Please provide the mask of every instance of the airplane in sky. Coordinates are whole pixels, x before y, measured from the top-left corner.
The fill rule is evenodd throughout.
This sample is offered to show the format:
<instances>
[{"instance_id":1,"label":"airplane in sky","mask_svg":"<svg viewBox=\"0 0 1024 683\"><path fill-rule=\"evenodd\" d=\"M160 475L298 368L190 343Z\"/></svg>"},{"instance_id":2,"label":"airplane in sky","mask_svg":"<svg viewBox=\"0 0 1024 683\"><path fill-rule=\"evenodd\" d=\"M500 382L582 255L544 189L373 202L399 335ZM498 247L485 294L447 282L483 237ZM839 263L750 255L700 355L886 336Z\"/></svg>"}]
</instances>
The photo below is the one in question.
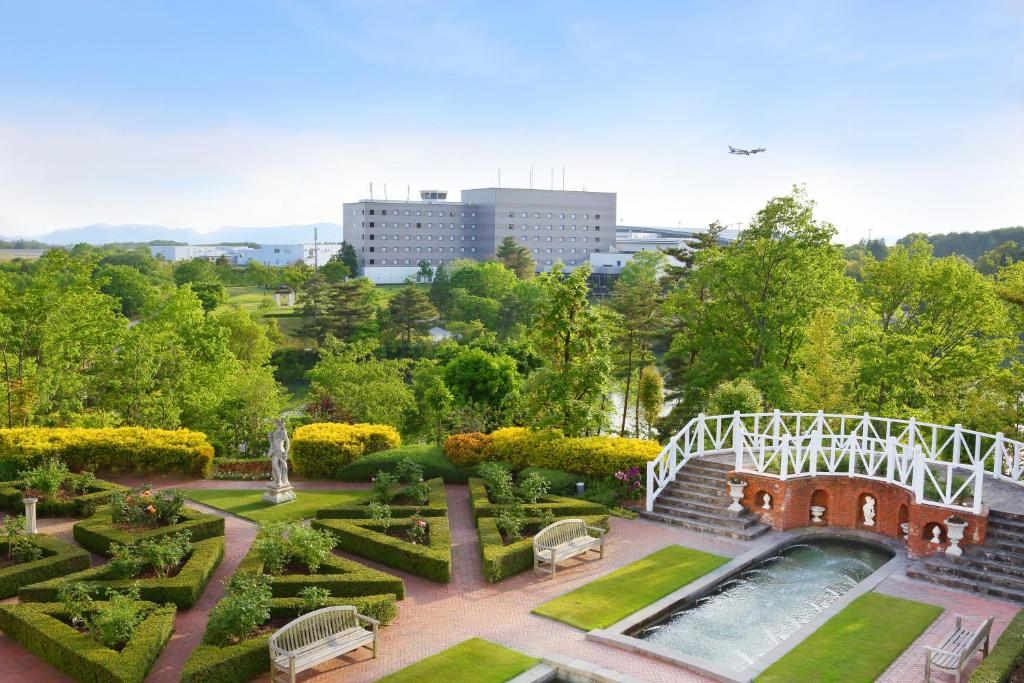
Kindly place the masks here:
<instances>
[{"instance_id":1,"label":"airplane in sky","mask_svg":"<svg viewBox=\"0 0 1024 683\"><path fill-rule=\"evenodd\" d=\"M729 146L729 150L730 154L741 155L749 155L766 152L766 148L758 148L749 150L741 149Z\"/></svg>"}]
</instances>

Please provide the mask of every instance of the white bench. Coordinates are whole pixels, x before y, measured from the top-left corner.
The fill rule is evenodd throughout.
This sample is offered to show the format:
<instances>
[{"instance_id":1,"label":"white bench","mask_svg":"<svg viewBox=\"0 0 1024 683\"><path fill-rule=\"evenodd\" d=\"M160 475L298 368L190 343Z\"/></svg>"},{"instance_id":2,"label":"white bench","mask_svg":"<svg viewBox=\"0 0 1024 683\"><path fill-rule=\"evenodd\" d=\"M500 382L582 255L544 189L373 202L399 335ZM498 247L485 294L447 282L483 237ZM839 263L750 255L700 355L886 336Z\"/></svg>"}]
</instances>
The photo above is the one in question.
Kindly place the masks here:
<instances>
[{"instance_id":1,"label":"white bench","mask_svg":"<svg viewBox=\"0 0 1024 683\"><path fill-rule=\"evenodd\" d=\"M301 616L275 632L269 639L272 683L276 681L277 672L288 674L290 683L294 683L296 674L326 661L363 647L372 648L373 657L377 657L377 636L379 624L377 620L357 613L354 606L332 606L320 609ZM369 624L373 630L367 630L363 624Z\"/></svg>"},{"instance_id":2,"label":"white bench","mask_svg":"<svg viewBox=\"0 0 1024 683\"><path fill-rule=\"evenodd\" d=\"M539 531L533 538L534 556L534 571L542 564L550 564L551 577L555 576L557 562L581 555L590 550L597 550L603 559L605 529L588 526L580 519L559 520ZM590 532L596 532L598 536L593 536Z\"/></svg>"},{"instance_id":3,"label":"white bench","mask_svg":"<svg viewBox=\"0 0 1024 683\"><path fill-rule=\"evenodd\" d=\"M989 636L994 617L989 617L975 630L970 630L963 627L962 622L963 617L957 615L954 631L939 648L926 647L925 682L930 681L932 667L953 674L956 683L961 683L962 673L969 659L980 647L983 651L983 656L987 656L989 651Z\"/></svg>"}]
</instances>

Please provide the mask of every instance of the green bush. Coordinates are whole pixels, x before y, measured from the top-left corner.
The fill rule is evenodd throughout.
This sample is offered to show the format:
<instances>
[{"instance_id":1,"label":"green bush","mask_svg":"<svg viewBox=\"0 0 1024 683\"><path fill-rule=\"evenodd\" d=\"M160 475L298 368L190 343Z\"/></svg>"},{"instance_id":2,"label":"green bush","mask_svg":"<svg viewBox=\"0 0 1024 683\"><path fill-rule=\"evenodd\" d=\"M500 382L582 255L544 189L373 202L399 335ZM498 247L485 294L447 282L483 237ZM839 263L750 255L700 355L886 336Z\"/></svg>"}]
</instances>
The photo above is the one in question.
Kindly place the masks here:
<instances>
[{"instance_id":1,"label":"green bush","mask_svg":"<svg viewBox=\"0 0 1024 683\"><path fill-rule=\"evenodd\" d=\"M181 683L245 683L266 674L270 666L268 645L269 633L232 645L221 647L205 641L193 650L183 669L181 676ZM341 598L328 598L327 606L344 605L354 605L359 613L378 620L383 625L390 623L398 613L394 594ZM300 615L304 603L302 598L274 598L271 602L271 618L294 618Z\"/></svg>"},{"instance_id":2,"label":"green bush","mask_svg":"<svg viewBox=\"0 0 1024 683\"><path fill-rule=\"evenodd\" d=\"M559 470L536 467L529 467L520 471L517 476L517 482L521 483L533 473L537 473L549 482L550 486L550 493L557 495L572 495L575 491L576 483L584 479L579 475Z\"/></svg>"},{"instance_id":3,"label":"green bush","mask_svg":"<svg viewBox=\"0 0 1024 683\"><path fill-rule=\"evenodd\" d=\"M91 515L98 506L106 503L114 491L125 490L123 486L96 479L89 484L86 493L64 498L40 498L36 507L38 517L85 517ZM0 509L9 512L19 512L24 510L25 482L19 479L0 484Z\"/></svg>"},{"instance_id":4,"label":"green bush","mask_svg":"<svg viewBox=\"0 0 1024 683\"><path fill-rule=\"evenodd\" d=\"M338 540L338 544L341 549L378 562L441 582L449 582L451 572L451 546L449 525L447 517L428 517L428 537L426 545L416 544L385 534L385 528L393 529L407 527L412 523L407 519L399 520L393 519L388 523L374 520L330 519L313 521L311 526L331 532Z\"/></svg>"},{"instance_id":5,"label":"green bush","mask_svg":"<svg viewBox=\"0 0 1024 683\"><path fill-rule=\"evenodd\" d=\"M637 467L644 471L647 462L654 459L663 448L656 441L605 436L565 438L558 430L533 430L517 427L498 429L491 434L491 440L485 451L485 460L507 462L516 470L534 467L561 470L596 477L611 477L617 471Z\"/></svg>"},{"instance_id":6,"label":"green bush","mask_svg":"<svg viewBox=\"0 0 1024 683\"><path fill-rule=\"evenodd\" d=\"M424 482L428 487L430 492L427 505L391 505L390 510L393 518L403 518L418 512L425 517L447 516L448 511L444 485L444 481L440 478L435 478ZM367 502L321 509L316 512L317 519L372 519Z\"/></svg>"},{"instance_id":7,"label":"green bush","mask_svg":"<svg viewBox=\"0 0 1024 683\"><path fill-rule=\"evenodd\" d=\"M298 521L282 522L266 522L261 525L252 545L252 551L261 562L265 573L278 576L289 564L296 563L306 566L311 572L316 573L322 563L330 557L336 541L330 535L310 528Z\"/></svg>"},{"instance_id":8,"label":"green bush","mask_svg":"<svg viewBox=\"0 0 1024 683\"><path fill-rule=\"evenodd\" d=\"M551 495L544 495L534 504L522 504L525 514L532 517L538 516L542 510L550 510L559 518L590 515L607 515L607 508L603 505L593 502L566 497ZM482 479L470 478L469 483L470 503L474 518L478 520L483 517L494 517L502 506L497 503L491 503L487 488Z\"/></svg>"},{"instance_id":9,"label":"green bush","mask_svg":"<svg viewBox=\"0 0 1024 683\"><path fill-rule=\"evenodd\" d=\"M241 573L231 577L226 596L210 610L204 640L214 645L225 646L232 642L246 638L255 633L259 626L270 619L272 596L272 590L265 576Z\"/></svg>"},{"instance_id":10,"label":"green bush","mask_svg":"<svg viewBox=\"0 0 1024 683\"><path fill-rule=\"evenodd\" d=\"M83 547L98 554L108 555L112 543L128 544L137 541L158 538L186 530L190 531L192 541L196 542L224 534L224 518L195 511L184 507L180 512L181 521L176 524L137 531L128 531L114 526L109 508L103 506L90 518L77 522L73 528L74 539Z\"/></svg>"},{"instance_id":11,"label":"green bush","mask_svg":"<svg viewBox=\"0 0 1024 683\"><path fill-rule=\"evenodd\" d=\"M444 442L444 453L451 462L461 467L472 467L483 461L485 457L485 450L490 442L490 436L476 431L450 435Z\"/></svg>"},{"instance_id":12,"label":"green bush","mask_svg":"<svg viewBox=\"0 0 1024 683\"><path fill-rule=\"evenodd\" d=\"M392 594L399 600L404 599L404 584L401 579L350 560L332 555L321 565L316 573L275 576L271 577L271 588L275 598L294 598L306 587L313 586L328 589L333 597L354 597L368 595ZM239 565L238 571L259 574L264 573L264 566L256 553L251 549Z\"/></svg>"},{"instance_id":13,"label":"green bush","mask_svg":"<svg viewBox=\"0 0 1024 683\"><path fill-rule=\"evenodd\" d=\"M527 538L504 545L496 520L492 517L481 517L477 522L479 543L485 580L489 582L498 581L533 567L534 557L532 538ZM558 515L556 519L577 518L583 519L587 525L608 529L608 515L577 516L571 515ZM526 524L535 528L544 528L540 525L552 522L538 516L526 518Z\"/></svg>"},{"instance_id":14,"label":"green bush","mask_svg":"<svg viewBox=\"0 0 1024 683\"><path fill-rule=\"evenodd\" d=\"M970 679L970 683L1006 683L1017 668L1024 666L1024 609L1017 612L1014 618L1002 633L995 646L974 672Z\"/></svg>"},{"instance_id":15,"label":"green bush","mask_svg":"<svg viewBox=\"0 0 1024 683\"><path fill-rule=\"evenodd\" d=\"M27 427L0 430L0 462L10 463L21 469L37 465L49 458L59 458L75 471L162 473L174 472L204 476L210 475L214 450L204 434L187 430L163 430L134 427L89 429L85 428L55 428Z\"/></svg>"},{"instance_id":16,"label":"green bush","mask_svg":"<svg viewBox=\"0 0 1024 683\"><path fill-rule=\"evenodd\" d=\"M26 537L31 544L42 551L42 557L31 562L21 563L0 569L0 598L7 598L17 594L21 587L80 571L89 567L90 560L87 552L71 544L45 534L35 534ZM0 542L0 554L6 556L9 548L8 541Z\"/></svg>"},{"instance_id":17,"label":"green bush","mask_svg":"<svg viewBox=\"0 0 1024 683\"><path fill-rule=\"evenodd\" d=\"M338 468L334 474L335 478L343 481L368 482L379 470L396 473L399 464L405 457L413 460L423 466L423 476L428 479L441 478L448 483L464 484L474 473L473 469L458 467L450 462L440 447L420 444L404 446L368 455Z\"/></svg>"},{"instance_id":18,"label":"green bush","mask_svg":"<svg viewBox=\"0 0 1024 683\"><path fill-rule=\"evenodd\" d=\"M81 633L61 620L67 616L59 604L47 603L0 604L0 630L40 658L77 680L92 683L142 683L171 636L176 611L173 606L161 606L151 603L135 603L136 607L148 610L148 615L132 631L130 639L120 652L105 647L89 635ZM105 603L93 603L95 608L102 609Z\"/></svg>"},{"instance_id":19,"label":"green bush","mask_svg":"<svg viewBox=\"0 0 1024 683\"><path fill-rule=\"evenodd\" d=\"M291 444L292 462L296 472L306 478L326 479L334 476L338 468L371 453L396 448L401 444L400 436L394 428L388 425L329 423L313 423L301 427L294 432Z\"/></svg>"},{"instance_id":20,"label":"green bush","mask_svg":"<svg viewBox=\"0 0 1024 683\"><path fill-rule=\"evenodd\" d=\"M98 597L103 598L109 590L122 590L138 584L141 599L159 604L172 603L179 609L188 609L199 599L224 556L225 540L222 536L193 543L191 554L177 575L161 579L156 578L138 579L133 578L121 579L115 577L109 564L88 569L88 556L85 554L84 570L68 575L23 586L17 593L21 602L56 602L62 586L80 582L86 582L96 587Z\"/></svg>"}]
</instances>

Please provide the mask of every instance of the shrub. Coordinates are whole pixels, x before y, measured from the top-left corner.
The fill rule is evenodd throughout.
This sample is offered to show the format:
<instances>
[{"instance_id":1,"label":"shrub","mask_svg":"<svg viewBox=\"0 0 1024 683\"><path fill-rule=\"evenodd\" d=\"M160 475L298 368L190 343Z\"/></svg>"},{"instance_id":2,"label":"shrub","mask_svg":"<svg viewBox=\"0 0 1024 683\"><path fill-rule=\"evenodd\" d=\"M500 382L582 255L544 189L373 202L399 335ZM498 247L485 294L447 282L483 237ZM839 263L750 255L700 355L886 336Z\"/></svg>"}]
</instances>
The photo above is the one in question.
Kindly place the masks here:
<instances>
[{"instance_id":1,"label":"shrub","mask_svg":"<svg viewBox=\"0 0 1024 683\"><path fill-rule=\"evenodd\" d=\"M518 469L533 467L547 468L596 477L611 477L617 471L637 467L645 470L647 462L655 458L662 448L656 441L605 436L565 438L557 430L543 430L533 431L523 428L514 427L497 430L491 434L491 442L486 451L486 460L506 462Z\"/></svg>"},{"instance_id":2,"label":"shrub","mask_svg":"<svg viewBox=\"0 0 1024 683\"><path fill-rule=\"evenodd\" d=\"M465 484L470 476L474 476L473 470L459 467L450 462L440 447L418 444L398 448L367 455L346 465L340 466L334 474L336 478L344 481L365 482L377 472L382 470L392 472L397 470L398 463L407 458L414 460L424 468L423 477L426 479L443 478L445 482Z\"/></svg>"},{"instance_id":3,"label":"shrub","mask_svg":"<svg viewBox=\"0 0 1024 683\"><path fill-rule=\"evenodd\" d=\"M988 656L981 663L970 678L970 683L1004 683L1011 680L1011 676L1019 667L1024 666L1024 610L1020 610L1014 617L1003 632Z\"/></svg>"},{"instance_id":4,"label":"shrub","mask_svg":"<svg viewBox=\"0 0 1024 683\"><path fill-rule=\"evenodd\" d=\"M227 595L210 610L205 639L212 644L223 645L242 639L252 633L262 624L270 618L272 594L269 582L264 577L243 573L233 575L229 582Z\"/></svg>"},{"instance_id":5,"label":"shrub","mask_svg":"<svg viewBox=\"0 0 1024 683\"><path fill-rule=\"evenodd\" d=\"M428 480L422 483L428 491L426 504L420 505L388 505L392 517L404 517L417 512L427 517L447 516L447 501L444 488L444 481L438 478ZM380 502L375 500L368 503L358 503L331 507L318 510L316 516L320 519L334 518L341 519L356 519L375 518L371 512L371 507L374 502Z\"/></svg>"},{"instance_id":6,"label":"shrub","mask_svg":"<svg viewBox=\"0 0 1024 683\"><path fill-rule=\"evenodd\" d=\"M113 543L110 548L110 553L111 559L108 565L113 576L120 579L133 577L140 572L144 564L143 560L135 543L123 544Z\"/></svg>"},{"instance_id":7,"label":"shrub","mask_svg":"<svg viewBox=\"0 0 1024 683\"><path fill-rule=\"evenodd\" d=\"M138 603L139 593L137 587L123 592L113 592L108 595L106 604L98 609L88 621L89 631L98 642L111 649L119 648L128 642L138 625L145 619L144 603Z\"/></svg>"},{"instance_id":8,"label":"shrub","mask_svg":"<svg viewBox=\"0 0 1024 683\"><path fill-rule=\"evenodd\" d=\"M26 494L38 497L51 497L58 493L65 480L69 478L71 473L63 462L57 459L52 458L46 460L39 466L20 473L20 477L23 481Z\"/></svg>"},{"instance_id":9,"label":"shrub","mask_svg":"<svg viewBox=\"0 0 1024 683\"><path fill-rule=\"evenodd\" d=\"M418 521L424 521L427 525L426 544L415 544L386 534L382 523L367 519L333 519L313 520L312 527L330 532L338 541L338 547L344 550L369 559L440 582L450 581L451 565L450 531L447 517L431 517L424 520L421 516ZM401 527L408 531L414 526L412 519L391 522L391 527Z\"/></svg>"},{"instance_id":10,"label":"shrub","mask_svg":"<svg viewBox=\"0 0 1024 683\"><path fill-rule=\"evenodd\" d=\"M158 578L165 578L170 571L180 563L191 550L190 538L192 533L186 529L172 535L157 539L144 540L138 543L139 551L146 565L152 566Z\"/></svg>"},{"instance_id":11,"label":"shrub","mask_svg":"<svg viewBox=\"0 0 1024 683\"><path fill-rule=\"evenodd\" d=\"M529 517L539 515L541 509L549 509L559 518L565 517L603 515L607 514L606 506L589 501L573 498L550 495L544 495L539 498L536 504L522 504L525 514ZM471 478L469 482L470 503L474 518L478 520L483 517L493 517L501 510L502 504L491 502L485 483L481 479Z\"/></svg>"},{"instance_id":12,"label":"shrub","mask_svg":"<svg viewBox=\"0 0 1024 683\"><path fill-rule=\"evenodd\" d=\"M707 401L706 412L711 415L720 415L731 414L736 411L743 413L760 413L764 407L764 398L760 390L747 379L741 378L740 379L723 381L716 386L709 396Z\"/></svg>"},{"instance_id":13,"label":"shrub","mask_svg":"<svg viewBox=\"0 0 1024 683\"><path fill-rule=\"evenodd\" d=\"M513 480L510 472L506 467L498 463L487 462L480 466L480 475L486 484L491 498L497 502L502 504L510 502L515 499L513 488Z\"/></svg>"},{"instance_id":14,"label":"shrub","mask_svg":"<svg viewBox=\"0 0 1024 683\"><path fill-rule=\"evenodd\" d=\"M252 545L252 550L262 563L264 571L273 575L280 575L288 564L296 562L306 566L314 574L330 555L335 543L331 535L305 526L300 522L292 522L270 522L262 524Z\"/></svg>"},{"instance_id":15,"label":"shrub","mask_svg":"<svg viewBox=\"0 0 1024 683\"><path fill-rule=\"evenodd\" d=\"M266 480L270 478L271 470L271 463L269 458L216 458L213 464L213 478L221 480Z\"/></svg>"},{"instance_id":16,"label":"shrub","mask_svg":"<svg viewBox=\"0 0 1024 683\"><path fill-rule=\"evenodd\" d=\"M580 475L558 470L535 467L530 467L520 471L517 476L520 485L533 474L536 473L543 477L550 485L549 492L558 495L570 495L575 493L576 483L583 480Z\"/></svg>"},{"instance_id":17,"label":"shrub","mask_svg":"<svg viewBox=\"0 0 1024 683\"><path fill-rule=\"evenodd\" d=\"M485 456L485 451L491 440L489 435L477 432L450 435L444 442L444 453L453 464L460 467L472 467L483 461Z\"/></svg>"},{"instance_id":18,"label":"shrub","mask_svg":"<svg viewBox=\"0 0 1024 683\"><path fill-rule=\"evenodd\" d=\"M92 604L96 589L93 585L82 582L75 582L62 585L58 593L57 599L73 625L83 622L86 612Z\"/></svg>"},{"instance_id":19,"label":"shrub","mask_svg":"<svg viewBox=\"0 0 1024 683\"><path fill-rule=\"evenodd\" d=\"M16 594L21 587L73 573L89 567L89 556L87 552L71 544L45 534L25 535L15 540L15 544L29 544L37 550L23 552L25 558L36 558L0 569L0 599L11 597ZM0 546L0 554L5 555L19 551L11 548L8 542L4 541Z\"/></svg>"},{"instance_id":20,"label":"shrub","mask_svg":"<svg viewBox=\"0 0 1024 683\"><path fill-rule=\"evenodd\" d=\"M370 518L383 524L384 533L386 534L390 525L392 516L389 505L376 501L372 501L365 507Z\"/></svg>"},{"instance_id":21,"label":"shrub","mask_svg":"<svg viewBox=\"0 0 1024 683\"><path fill-rule=\"evenodd\" d=\"M125 489L125 487L97 479L89 472L78 474L69 474L64 483L64 495L40 497L36 508L38 517L87 517L94 513L97 506L107 503L112 492ZM14 480L0 485L0 508L9 512L17 512L24 509L23 500L29 492L25 480Z\"/></svg>"},{"instance_id":22,"label":"shrub","mask_svg":"<svg viewBox=\"0 0 1024 683\"><path fill-rule=\"evenodd\" d=\"M431 493L431 489L430 485L423 481L418 481L404 488L403 494L414 500L417 505L426 505L429 501Z\"/></svg>"},{"instance_id":23,"label":"shrub","mask_svg":"<svg viewBox=\"0 0 1024 683\"><path fill-rule=\"evenodd\" d=\"M541 496L545 495L550 490L550 483L539 473L535 471L520 481L520 490L525 501L529 503L537 503Z\"/></svg>"},{"instance_id":24,"label":"shrub","mask_svg":"<svg viewBox=\"0 0 1024 683\"><path fill-rule=\"evenodd\" d=\"M151 526L172 525L178 522L184 503L184 495L180 490L166 489L153 493L151 485L145 485L128 491L120 490L112 492L109 499L109 508L112 521L117 524L123 524Z\"/></svg>"},{"instance_id":25,"label":"shrub","mask_svg":"<svg viewBox=\"0 0 1024 683\"><path fill-rule=\"evenodd\" d=\"M301 590L297 596L301 601L301 605L299 609L299 614L305 614L322 608L327 606L330 596L329 590L319 587L311 586Z\"/></svg>"},{"instance_id":26,"label":"shrub","mask_svg":"<svg viewBox=\"0 0 1024 683\"><path fill-rule=\"evenodd\" d=\"M115 526L109 508L101 506L92 517L78 522L73 527L74 540L81 546L98 554L107 555L113 543L127 544L137 541L158 538L174 534L180 531L189 530L193 542L224 535L224 517L202 513L186 508L181 509L178 523L167 526L138 530L128 530Z\"/></svg>"},{"instance_id":27,"label":"shrub","mask_svg":"<svg viewBox=\"0 0 1024 683\"><path fill-rule=\"evenodd\" d=\"M413 514L410 518L410 523L407 529L407 532L413 543L422 543L426 540L428 531L428 524L425 518L418 514Z\"/></svg>"},{"instance_id":28,"label":"shrub","mask_svg":"<svg viewBox=\"0 0 1024 683\"><path fill-rule=\"evenodd\" d=\"M388 504L394 496L392 489L397 482L397 477L389 472L380 471L371 479L373 495L381 503Z\"/></svg>"},{"instance_id":29,"label":"shrub","mask_svg":"<svg viewBox=\"0 0 1024 683\"><path fill-rule=\"evenodd\" d=\"M401 442L399 434L393 427L386 425L330 423L314 423L297 428L292 438L292 452L293 464L297 473L306 478L329 478L335 474L340 466L347 464L368 454L398 447Z\"/></svg>"},{"instance_id":30,"label":"shrub","mask_svg":"<svg viewBox=\"0 0 1024 683\"><path fill-rule=\"evenodd\" d=\"M495 517L498 528L504 531L507 537L514 539L519 539L522 535L522 531L526 521L524 512L521 504L517 501L511 504L502 506Z\"/></svg>"},{"instance_id":31,"label":"shrub","mask_svg":"<svg viewBox=\"0 0 1024 683\"><path fill-rule=\"evenodd\" d=\"M134 427L90 429L86 428L27 428L0 429L0 462L10 463L21 469L39 464L49 458L59 458L72 470L154 473L176 472L206 476L210 473L214 450L203 433L184 430L163 430Z\"/></svg>"},{"instance_id":32,"label":"shrub","mask_svg":"<svg viewBox=\"0 0 1024 683\"><path fill-rule=\"evenodd\" d=\"M416 460L410 457L404 457L399 460L395 469L395 473L399 480L405 483L412 485L422 481L424 476L424 469L422 464Z\"/></svg>"},{"instance_id":33,"label":"shrub","mask_svg":"<svg viewBox=\"0 0 1024 683\"><path fill-rule=\"evenodd\" d=\"M478 519L478 533L484 579L489 582L495 582L533 567L534 553L531 538L523 539L504 545L495 517ZM577 515L563 516L559 515L557 519L574 518L582 518L587 525L608 528L608 515L595 515L581 516ZM546 520L536 517L527 517L525 524L539 529Z\"/></svg>"}]
</instances>

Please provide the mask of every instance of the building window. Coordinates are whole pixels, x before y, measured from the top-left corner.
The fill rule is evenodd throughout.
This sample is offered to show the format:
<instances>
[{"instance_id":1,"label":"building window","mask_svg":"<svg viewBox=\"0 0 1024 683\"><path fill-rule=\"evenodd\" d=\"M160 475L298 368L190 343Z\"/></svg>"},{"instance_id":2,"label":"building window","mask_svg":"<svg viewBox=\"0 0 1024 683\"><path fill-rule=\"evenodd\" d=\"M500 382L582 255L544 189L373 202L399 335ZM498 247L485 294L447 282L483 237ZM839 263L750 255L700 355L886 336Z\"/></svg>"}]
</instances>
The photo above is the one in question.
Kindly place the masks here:
<instances>
[{"instance_id":1,"label":"building window","mask_svg":"<svg viewBox=\"0 0 1024 683\"><path fill-rule=\"evenodd\" d=\"M369 215L375 215L375 211L374 209L370 209L369 211Z\"/></svg>"},{"instance_id":2,"label":"building window","mask_svg":"<svg viewBox=\"0 0 1024 683\"><path fill-rule=\"evenodd\" d=\"M369 250L372 254L375 250L375 247L371 246L370 248L369 246Z\"/></svg>"},{"instance_id":3,"label":"building window","mask_svg":"<svg viewBox=\"0 0 1024 683\"><path fill-rule=\"evenodd\" d=\"M594 226L595 230L596 231L600 231L600 226L596 225Z\"/></svg>"},{"instance_id":4,"label":"building window","mask_svg":"<svg viewBox=\"0 0 1024 683\"><path fill-rule=\"evenodd\" d=\"M369 227L374 227L375 225L374 221L370 221L369 223Z\"/></svg>"},{"instance_id":5,"label":"building window","mask_svg":"<svg viewBox=\"0 0 1024 683\"><path fill-rule=\"evenodd\" d=\"M369 240L372 241L375 239L375 235L374 234L370 234L369 236ZM275 252L277 251L276 249Z\"/></svg>"},{"instance_id":6,"label":"building window","mask_svg":"<svg viewBox=\"0 0 1024 683\"><path fill-rule=\"evenodd\" d=\"M535 212L533 215L534 218L539 218L540 216L540 214Z\"/></svg>"},{"instance_id":7,"label":"building window","mask_svg":"<svg viewBox=\"0 0 1024 683\"><path fill-rule=\"evenodd\" d=\"M528 237L524 235L524 236L521 237L521 241L524 242L526 242L528 239Z\"/></svg>"},{"instance_id":8,"label":"building window","mask_svg":"<svg viewBox=\"0 0 1024 683\"><path fill-rule=\"evenodd\" d=\"M589 214L585 213L584 212L583 217L584 219L588 219L589 218Z\"/></svg>"},{"instance_id":9,"label":"building window","mask_svg":"<svg viewBox=\"0 0 1024 683\"><path fill-rule=\"evenodd\" d=\"M510 224L512 223L508 224L508 229L510 230L514 229L514 224Z\"/></svg>"},{"instance_id":10,"label":"building window","mask_svg":"<svg viewBox=\"0 0 1024 683\"><path fill-rule=\"evenodd\" d=\"M382 209L381 214L383 215L387 215L387 209Z\"/></svg>"},{"instance_id":11,"label":"building window","mask_svg":"<svg viewBox=\"0 0 1024 683\"><path fill-rule=\"evenodd\" d=\"M595 219L600 219L601 217L601 215L599 214L595 214Z\"/></svg>"},{"instance_id":12,"label":"building window","mask_svg":"<svg viewBox=\"0 0 1024 683\"><path fill-rule=\"evenodd\" d=\"M600 237L595 237L595 242L600 242Z\"/></svg>"},{"instance_id":13,"label":"building window","mask_svg":"<svg viewBox=\"0 0 1024 683\"><path fill-rule=\"evenodd\" d=\"M374 265L375 264L375 260L373 259L369 259L369 263L370 265Z\"/></svg>"},{"instance_id":14,"label":"building window","mask_svg":"<svg viewBox=\"0 0 1024 683\"><path fill-rule=\"evenodd\" d=\"M527 212L522 212L521 215L522 218L527 218L528 215Z\"/></svg>"},{"instance_id":15,"label":"building window","mask_svg":"<svg viewBox=\"0 0 1024 683\"><path fill-rule=\"evenodd\" d=\"M416 228L422 228L422 223L418 222L416 224Z\"/></svg>"},{"instance_id":16,"label":"building window","mask_svg":"<svg viewBox=\"0 0 1024 683\"><path fill-rule=\"evenodd\" d=\"M280 249L278 248L274 248L274 253L280 253ZM371 238L372 240L372 235Z\"/></svg>"},{"instance_id":17,"label":"building window","mask_svg":"<svg viewBox=\"0 0 1024 683\"><path fill-rule=\"evenodd\" d=\"M577 218L577 214L576 213L572 213L571 215L571 219L575 219Z\"/></svg>"},{"instance_id":18,"label":"building window","mask_svg":"<svg viewBox=\"0 0 1024 683\"><path fill-rule=\"evenodd\" d=\"M420 216L422 215L422 211L420 210L416 210L415 215Z\"/></svg>"},{"instance_id":19,"label":"building window","mask_svg":"<svg viewBox=\"0 0 1024 683\"><path fill-rule=\"evenodd\" d=\"M548 212L547 214L547 218L550 219L553 217L552 213Z\"/></svg>"},{"instance_id":20,"label":"building window","mask_svg":"<svg viewBox=\"0 0 1024 683\"><path fill-rule=\"evenodd\" d=\"M409 265L410 263L410 259L404 259L404 263L405 265Z\"/></svg>"}]
</instances>

